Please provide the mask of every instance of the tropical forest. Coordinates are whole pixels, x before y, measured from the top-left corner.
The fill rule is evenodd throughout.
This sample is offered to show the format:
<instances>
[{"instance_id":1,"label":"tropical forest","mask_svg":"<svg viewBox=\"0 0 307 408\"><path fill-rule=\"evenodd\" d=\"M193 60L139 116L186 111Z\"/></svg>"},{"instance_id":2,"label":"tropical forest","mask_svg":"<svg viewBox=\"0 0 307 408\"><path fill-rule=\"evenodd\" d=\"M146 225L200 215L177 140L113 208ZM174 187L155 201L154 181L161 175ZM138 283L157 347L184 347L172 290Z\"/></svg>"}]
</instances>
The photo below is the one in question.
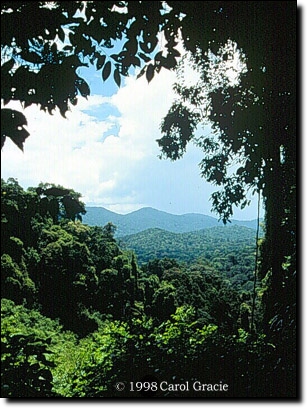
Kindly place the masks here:
<instances>
[{"instance_id":1,"label":"tropical forest","mask_svg":"<svg viewBox=\"0 0 307 408\"><path fill-rule=\"evenodd\" d=\"M5 156L8 142L27 155L26 146L32 135L27 129L27 108L35 105L48 116L58 113L63 116L91 94L91 85L80 73L80 68L90 65L99 73L103 87L109 80L120 89L127 77L145 78L149 88L160 71L169 70L177 74L173 88L177 96L160 122L160 138L155 141L160 150L160 160L178 161L186 154L188 144L195 146L203 153L199 168L201 177L216 188L209 201L218 220L208 218L205 227L196 215L177 218L148 209L134 213L126 225L108 211L104 220L83 202L83 192L48 180L25 188L13 174L1 180L1 398L44 398L168 399L176 398L231 399L294 399L299 397L297 329L296 208L296 88L297 2L256 1L57 1L53 2L3 1L1 6L1 154ZM233 222L234 208L248 208L251 194L259 205L252 223ZM191 66L198 75L193 85L185 80ZM236 73L229 77L229 64L236 58ZM150 226L142 222L140 213L150 218ZM212 128L210 134L201 130L208 125ZM264 217L260 213L260 202L264 209ZM46 142L42 133L40 144Z\"/></svg>"}]
</instances>

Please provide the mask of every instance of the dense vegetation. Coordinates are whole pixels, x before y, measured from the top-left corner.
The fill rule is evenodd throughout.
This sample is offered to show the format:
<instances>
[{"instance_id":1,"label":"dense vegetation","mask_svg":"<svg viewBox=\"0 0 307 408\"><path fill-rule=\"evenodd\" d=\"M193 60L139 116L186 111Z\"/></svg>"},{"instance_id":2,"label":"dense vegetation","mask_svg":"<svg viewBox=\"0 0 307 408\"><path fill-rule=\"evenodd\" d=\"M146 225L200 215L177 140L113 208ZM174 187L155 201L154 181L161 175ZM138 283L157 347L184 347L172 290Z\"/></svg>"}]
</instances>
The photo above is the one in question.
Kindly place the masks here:
<instances>
[{"instance_id":1,"label":"dense vegetation","mask_svg":"<svg viewBox=\"0 0 307 408\"><path fill-rule=\"evenodd\" d=\"M140 265L156 259L162 259L168 257L176 259L178 262L190 264L196 262L201 259L209 261L212 266L231 282L232 287L235 287L240 290L247 288L251 290L253 286L253 280L255 261L255 247L256 231L245 227L236 226L226 227L221 226L219 227L214 227L188 233L177 234L158 229L151 229L132 235L119 238L118 241L121 247L132 250L136 253L138 261Z\"/></svg>"},{"instance_id":2,"label":"dense vegetation","mask_svg":"<svg viewBox=\"0 0 307 408\"><path fill-rule=\"evenodd\" d=\"M146 396L169 397L250 397L263 397L281 395L274 385L276 375L283 382L283 375L275 359L277 345L267 341L262 329L262 309L261 300L267 291L266 280L257 286L256 331L251 330L252 294L250 287L231 282L222 262L219 268L214 258L195 261L182 263L170 258L155 259L139 267L134 253L120 248L114 237L115 227L111 224L101 227L87 226L80 221L83 205L74 191L60 186L44 185L25 191L14 178L1 182L2 210L2 279L1 283L2 307L2 397L142 397ZM229 385L227 391L193 390L192 385L196 381ZM78 210L74 216L61 205L65 197L70 197ZM162 380L172 384L189 382L189 390L168 390ZM158 384L157 390L138 390L135 385L140 381ZM226 245L225 256L229 265L235 265L238 253L235 247L231 258ZM120 391L114 386L121 382L127 387ZM247 280L254 279L250 271L245 275ZM287 393L294 388L295 384L288 384Z\"/></svg>"}]
</instances>

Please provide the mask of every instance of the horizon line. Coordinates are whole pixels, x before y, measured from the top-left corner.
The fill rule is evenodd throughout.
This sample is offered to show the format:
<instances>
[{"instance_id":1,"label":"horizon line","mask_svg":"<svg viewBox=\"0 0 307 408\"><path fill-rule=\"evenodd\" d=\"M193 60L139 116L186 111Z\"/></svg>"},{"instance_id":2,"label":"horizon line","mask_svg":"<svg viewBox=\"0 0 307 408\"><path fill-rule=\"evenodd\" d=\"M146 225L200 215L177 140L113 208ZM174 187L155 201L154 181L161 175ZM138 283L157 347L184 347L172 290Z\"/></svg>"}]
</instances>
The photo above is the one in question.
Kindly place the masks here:
<instances>
[{"instance_id":1,"label":"horizon line","mask_svg":"<svg viewBox=\"0 0 307 408\"><path fill-rule=\"evenodd\" d=\"M138 208L138 209L123 213L117 212L113 210L111 210L106 207L102 205L85 205L85 209L88 208L101 208L114 214L123 216L131 214L145 209L149 209L167 214L176 216L193 215L200 215L209 217L217 220L222 222L217 216L205 214L206 213L195 212L173 213L163 210L158 209L150 206L146 206ZM253 221L257 219L257 217L253 218L245 219L234 218L230 218L229 220L238 221ZM263 216L259 218L261 221L264 217Z\"/></svg>"}]
</instances>

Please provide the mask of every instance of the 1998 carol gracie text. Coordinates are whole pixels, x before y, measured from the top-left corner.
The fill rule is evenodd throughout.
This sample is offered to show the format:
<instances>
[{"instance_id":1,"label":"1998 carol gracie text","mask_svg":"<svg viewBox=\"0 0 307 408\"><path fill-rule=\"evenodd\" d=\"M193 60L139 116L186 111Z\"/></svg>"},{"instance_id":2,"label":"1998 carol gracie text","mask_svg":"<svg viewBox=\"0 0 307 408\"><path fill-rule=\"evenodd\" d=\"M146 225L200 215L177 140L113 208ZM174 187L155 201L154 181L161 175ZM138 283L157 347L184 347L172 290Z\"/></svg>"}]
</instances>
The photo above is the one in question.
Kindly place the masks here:
<instances>
[{"instance_id":1,"label":"1998 carol gracie text","mask_svg":"<svg viewBox=\"0 0 307 408\"><path fill-rule=\"evenodd\" d=\"M179 392L177 391L186 392L193 390L196 392L228 392L228 384L222 382L216 383L215 384L209 383L206 384L199 381L194 381L191 385L188 381L180 383L170 383L166 381L156 382L148 382L129 382L129 389L131 392L135 391L139 392L143 391L147 392L148 391L154 392L160 390L160 391ZM114 387L119 391L123 391L126 387L124 383L118 382Z\"/></svg>"}]
</instances>

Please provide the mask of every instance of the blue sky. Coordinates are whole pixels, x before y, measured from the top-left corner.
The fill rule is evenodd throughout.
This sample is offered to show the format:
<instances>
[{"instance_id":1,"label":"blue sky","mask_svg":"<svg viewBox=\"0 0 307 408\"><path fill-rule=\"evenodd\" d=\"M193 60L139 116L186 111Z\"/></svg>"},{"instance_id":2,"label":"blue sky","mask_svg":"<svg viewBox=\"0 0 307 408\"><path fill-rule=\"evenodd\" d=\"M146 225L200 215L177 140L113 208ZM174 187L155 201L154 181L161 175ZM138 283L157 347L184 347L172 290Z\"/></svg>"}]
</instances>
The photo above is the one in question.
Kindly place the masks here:
<instances>
[{"instance_id":1,"label":"blue sky","mask_svg":"<svg viewBox=\"0 0 307 408\"><path fill-rule=\"evenodd\" d=\"M41 182L56 183L82 193L82 200L89 206L102 206L112 211L124 214L147 206L175 214L192 213L201 213L216 216L211 210L210 195L216 189L201 178L198 164L202 158L201 151L193 145L189 146L183 158L175 162L158 159L160 151L155 139L160 138L159 126L162 118L167 112L174 97L172 89L174 74L164 69L148 84L145 78L127 78L124 86L118 89L112 79L103 84L100 72L90 70L85 73L93 93L86 99L80 97L78 104L67 113L67 119L62 118L58 111L51 116L32 106L25 109L30 137L26 140L24 154L8 139L2 151L2 178L15 177L23 187L36 186ZM234 219L253 219L257 217L255 196L252 205L243 211L235 210ZM11 104L7 106L21 109L19 104Z\"/></svg>"}]
</instances>

